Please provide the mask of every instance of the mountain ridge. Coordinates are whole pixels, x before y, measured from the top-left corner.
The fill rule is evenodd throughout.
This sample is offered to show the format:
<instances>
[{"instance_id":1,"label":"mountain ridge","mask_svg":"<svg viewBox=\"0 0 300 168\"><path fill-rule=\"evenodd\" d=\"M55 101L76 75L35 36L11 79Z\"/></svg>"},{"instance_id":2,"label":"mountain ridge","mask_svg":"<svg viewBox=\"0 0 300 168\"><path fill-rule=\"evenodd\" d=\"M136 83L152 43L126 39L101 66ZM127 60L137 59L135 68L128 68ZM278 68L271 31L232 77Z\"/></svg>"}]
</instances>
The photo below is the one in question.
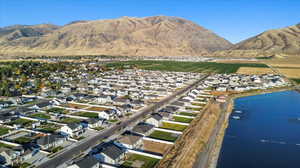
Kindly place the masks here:
<instances>
[{"instance_id":1,"label":"mountain ridge","mask_svg":"<svg viewBox=\"0 0 300 168\"><path fill-rule=\"evenodd\" d=\"M133 17L123 17L115 19L84 21L76 21L59 27L47 28L47 32L42 32L36 28L32 32L27 34L15 32L15 38L0 38L0 52L4 53L12 51L16 52L51 53L55 52L69 54L83 53L91 54L91 53L112 55L157 56L169 56L200 55L211 52L230 48L233 44L209 30L190 21L179 17L163 16L152 16L143 18Z\"/></svg>"}]
</instances>

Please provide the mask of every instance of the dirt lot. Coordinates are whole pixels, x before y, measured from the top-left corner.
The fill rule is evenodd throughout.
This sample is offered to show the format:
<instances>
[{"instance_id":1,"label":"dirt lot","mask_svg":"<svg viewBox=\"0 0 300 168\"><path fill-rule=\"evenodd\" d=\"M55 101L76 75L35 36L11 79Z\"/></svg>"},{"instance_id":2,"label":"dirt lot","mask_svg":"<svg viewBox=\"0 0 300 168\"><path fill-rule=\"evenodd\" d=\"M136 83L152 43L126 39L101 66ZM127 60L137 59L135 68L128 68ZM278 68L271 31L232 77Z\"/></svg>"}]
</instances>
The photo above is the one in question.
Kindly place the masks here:
<instances>
[{"instance_id":1,"label":"dirt lot","mask_svg":"<svg viewBox=\"0 0 300 168\"><path fill-rule=\"evenodd\" d=\"M273 69L267 68L258 68L254 67L256 68L250 67L241 67L237 72L237 73L242 74L254 74L258 75L262 74L275 73L271 70Z\"/></svg>"},{"instance_id":2,"label":"dirt lot","mask_svg":"<svg viewBox=\"0 0 300 168\"><path fill-rule=\"evenodd\" d=\"M172 145L160 143L146 140L143 140L144 146L144 150L157 153L164 154Z\"/></svg>"},{"instance_id":3,"label":"dirt lot","mask_svg":"<svg viewBox=\"0 0 300 168\"><path fill-rule=\"evenodd\" d=\"M98 107L90 107L85 110L96 111L101 111L108 110L108 108Z\"/></svg>"},{"instance_id":4,"label":"dirt lot","mask_svg":"<svg viewBox=\"0 0 300 168\"><path fill-rule=\"evenodd\" d=\"M66 107L78 109L82 109L87 107L89 107L85 105L75 104L69 103L65 105Z\"/></svg>"}]
</instances>

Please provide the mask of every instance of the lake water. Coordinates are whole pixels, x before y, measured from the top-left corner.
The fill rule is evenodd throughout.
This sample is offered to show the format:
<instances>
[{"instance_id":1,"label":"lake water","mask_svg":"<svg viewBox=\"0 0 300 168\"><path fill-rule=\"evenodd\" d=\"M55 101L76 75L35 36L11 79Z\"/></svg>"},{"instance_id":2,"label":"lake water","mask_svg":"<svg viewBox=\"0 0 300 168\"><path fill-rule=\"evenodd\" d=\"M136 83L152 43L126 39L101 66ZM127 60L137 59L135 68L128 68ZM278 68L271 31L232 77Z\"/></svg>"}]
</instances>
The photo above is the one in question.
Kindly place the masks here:
<instances>
[{"instance_id":1,"label":"lake water","mask_svg":"<svg viewBox=\"0 0 300 168\"><path fill-rule=\"evenodd\" d=\"M219 159L217 168L300 168L300 94L295 91L287 91L240 98L235 101L235 111L241 111L241 114L233 112L231 116L240 116L241 120L230 119L229 126L226 131Z\"/></svg>"}]
</instances>

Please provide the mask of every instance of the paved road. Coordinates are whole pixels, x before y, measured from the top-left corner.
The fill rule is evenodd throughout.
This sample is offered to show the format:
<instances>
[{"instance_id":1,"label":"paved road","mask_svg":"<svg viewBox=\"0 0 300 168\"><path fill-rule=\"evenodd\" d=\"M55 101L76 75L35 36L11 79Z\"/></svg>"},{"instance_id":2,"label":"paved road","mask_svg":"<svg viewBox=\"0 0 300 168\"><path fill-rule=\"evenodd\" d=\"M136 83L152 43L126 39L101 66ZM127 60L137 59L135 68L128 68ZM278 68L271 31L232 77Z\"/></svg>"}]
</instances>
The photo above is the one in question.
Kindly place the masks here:
<instances>
[{"instance_id":1,"label":"paved road","mask_svg":"<svg viewBox=\"0 0 300 168\"><path fill-rule=\"evenodd\" d=\"M80 154L81 152L85 151L99 143L99 140L103 140L111 136L117 132L127 127L127 126L140 120L147 115L158 109L162 106L176 99L176 97L185 93L191 89L195 87L204 79L209 75L205 75L205 76L188 86L178 91L173 94L154 104L149 106L148 108L144 108L141 112L131 118L124 121L120 124L119 125L115 125L104 131L88 139L74 147L61 153L53 158L45 162L38 166L40 168L54 168L70 160L75 156Z\"/></svg>"},{"instance_id":2,"label":"paved road","mask_svg":"<svg viewBox=\"0 0 300 168\"><path fill-rule=\"evenodd\" d=\"M199 155L196 161L193 166L193 168L207 168L209 165L209 160L214 149L216 144L218 135L220 132L223 124L226 119L226 110L228 105L227 101L226 103L221 104L221 110L222 108L221 115L218 120L216 125L211 135L207 145L206 146L206 150L201 153L199 153Z\"/></svg>"}]
</instances>

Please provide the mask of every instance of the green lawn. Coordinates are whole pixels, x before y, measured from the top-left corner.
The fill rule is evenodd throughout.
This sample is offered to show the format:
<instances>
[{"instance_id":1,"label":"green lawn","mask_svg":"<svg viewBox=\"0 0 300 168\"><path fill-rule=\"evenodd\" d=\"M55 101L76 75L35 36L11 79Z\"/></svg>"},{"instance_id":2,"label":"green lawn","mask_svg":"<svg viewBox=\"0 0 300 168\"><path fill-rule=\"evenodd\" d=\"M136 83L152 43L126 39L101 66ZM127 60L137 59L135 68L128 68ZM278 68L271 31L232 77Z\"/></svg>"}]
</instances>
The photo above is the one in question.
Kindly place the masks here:
<instances>
[{"instance_id":1,"label":"green lawn","mask_svg":"<svg viewBox=\"0 0 300 168\"><path fill-rule=\"evenodd\" d=\"M61 127L55 124L45 123L42 124L38 127L38 129L39 131L47 133L53 133Z\"/></svg>"},{"instance_id":2,"label":"green lawn","mask_svg":"<svg viewBox=\"0 0 300 168\"><path fill-rule=\"evenodd\" d=\"M98 114L97 113L87 112L78 112L71 114L74 115L83 117L94 118L98 118Z\"/></svg>"},{"instance_id":3,"label":"green lawn","mask_svg":"<svg viewBox=\"0 0 300 168\"><path fill-rule=\"evenodd\" d=\"M185 112L180 112L179 115L192 116L196 116L198 114Z\"/></svg>"},{"instance_id":4,"label":"green lawn","mask_svg":"<svg viewBox=\"0 0 300 168\"><path fill-rule=\"evenodd\" d=\"M10 129L5 127L0 127L0 136L3 135L7 134L8 133Z\"/></svg>"},{"instance_id":5,"label":"green lawn","mask_svg":"<svg viewBox=\"0 0 300 168\"><path fill-rule=\"evenodd\" d=\"M71 123L78 123L82 121L80 119L72 118L64 118L59 121L59 122L68 124Z\"/></svg>"},{"instance_id":6,"label":"green lawn","mask_svg":"<svg viewBox=\"0 0 300 168\"><path fill-rule=\"evenodd\" d=\"M236 63L226 63L204 62L189 62L167 61L157 61L145 60L141 60L139 61L134 61L116 62L107 64L105 65L109 68L113 67L116 68L131 68L136 67L142 69L149 70L170 71L191 72L205 72L226 73L235 73L241 67L268 67L264 64Z\"/></svg>"},{"instance_id":7,"label":"green lawn","mask_svg":"<svg viewBox=\"0 0 300 168\"><path fill-rule=\"evenodd\" d=\"M28 137L20 137L14 140L15 142L20 144L24 144L28 143L32 141L32 139Z\"/></svg>"},{"instance_id":8,"label":"green lawn","mask_svg":"<svg viewBox=\"0 0 300 168\"><path fill-rule=\"evenodd\" d=\"M46 119L50 119L51 118L50 115L43 113L33 113L35 114L31 114L30 117L37 118Z\"/></svg>"},{"instance_id":9,"label":"green lawn","mask_svg":"<svg viewBox=\"0 0 300 168\"><path fill-rule=\"evenodd\" d=\"M176 124L163 122L161 127L160 128L168 129L178 131L184 131L187 127L188 126Z\"/></svg>"},{"instance_id":10,"label":"green lawn","mask_svg":"<svg viewBox=\"0 0 300 168\"><path fill-rule=\"evenodd\" d=\"M107 121L114 123L118 121L120 121L116 119L112 119Z\"/></svg>"},{"instance_id":11,"label":"green lawn","mask_svg":"<svg viewBox=\"0 0 300 168\"><path fill-rule=\"evenodd\" d=\"M0 142L0 149L2 147L9 148L13 148L13 146L5 144Z\"/></svg>"},{"instance_id":12,"label":"green lawn","mask_svg":"<svg viewBox=\"0 0 300 168\"><path fill-rule=\"evenodd\" d=\"M68 112L68 111L62 108L59 108L55 107L50 109L49 109L45 112L52 113L56 113L63 114L67 114Z\"/></svg>"},{"instance_id":13,"label":"green lawn","mask_svg":"<svg viewBox=\"0 0 300 168\"><path fill-rule=\"evenodd\" d=\"M136 161L140 161L144 163L143 164L140 168L154 168L155 166L159 161L159 159L157 159L145 156L134 154L130 154L129 156L121 166L123 168L131 168L133 163Z\"/></svg>"},{"instance_id":14,"label":"green lawn","mask_svg":"<svg viewBox=\"0 0 300 168\"><path fill-rule=\"evenodd\" d=\"M178 137L179 136L168 132L159 131L155 131L148 136L151 138L157 139L173 142L175 142Z\"/></svg>"},{"instance_id":15,"label":"green lawn","mask_svg":"<svg viewBox=\"0 0 300 168\"><path fill-rule=\"evenodd\" d=\"M182 117L175 116L173 117L174 121L178 122L189 123L194 119Z\"/></svg>"},{"instance_id":16,"label":"green lawn","mask_svg":"<svg viewBox=\"0 0 300 168\"><path fill-rule=\"evenodd\" d=\"M30 120L18 118L18 119L15 120L10 123L11 125L15 124L19 124L24 126L28 126L32 124L33 122L34 121Z\"/></svg>"}]
</instances>

